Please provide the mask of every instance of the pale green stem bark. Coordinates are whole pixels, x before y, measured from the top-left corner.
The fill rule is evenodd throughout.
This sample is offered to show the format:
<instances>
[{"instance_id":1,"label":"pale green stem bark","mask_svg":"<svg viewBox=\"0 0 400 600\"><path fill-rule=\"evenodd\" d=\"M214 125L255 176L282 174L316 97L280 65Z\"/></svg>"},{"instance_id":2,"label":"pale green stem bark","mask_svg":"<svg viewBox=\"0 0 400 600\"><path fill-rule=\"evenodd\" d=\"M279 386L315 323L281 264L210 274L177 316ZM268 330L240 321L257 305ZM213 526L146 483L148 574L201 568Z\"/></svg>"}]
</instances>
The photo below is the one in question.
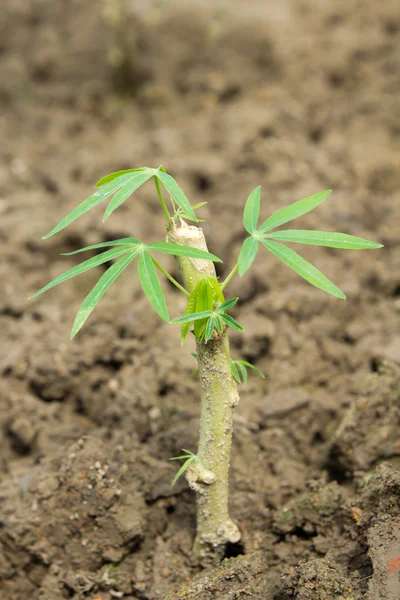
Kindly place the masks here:
<instances>
[{"instance_id":1,"label":"pale green stem bark","mask_svg":"<svg viewBox=\"0 0 400 600\"><path fill-rule=\"evenodd\" d=\"M227 329L220 334L214 332L213 338L206 343L197 341L197 353L201 391L200 439L196 462L192 463L187 472L187 477L190 487L197 492L197 531L194 546L194 553L203 564L207 564L218 561L222 558L227 542L236 543L240 538L240 532L229 516L228 506L229 466L232 438L234 409L239 400L236 384L231 373L231 362ZM216 276L214 265L211 261L189 259L185 257L176 257L186 289L192 291L201 279L207 276ZM189 226L182 221L180 226L173 226L168 235L171 242L208 250L202 229L194 226Z\"/></svg>"}]
</instances>

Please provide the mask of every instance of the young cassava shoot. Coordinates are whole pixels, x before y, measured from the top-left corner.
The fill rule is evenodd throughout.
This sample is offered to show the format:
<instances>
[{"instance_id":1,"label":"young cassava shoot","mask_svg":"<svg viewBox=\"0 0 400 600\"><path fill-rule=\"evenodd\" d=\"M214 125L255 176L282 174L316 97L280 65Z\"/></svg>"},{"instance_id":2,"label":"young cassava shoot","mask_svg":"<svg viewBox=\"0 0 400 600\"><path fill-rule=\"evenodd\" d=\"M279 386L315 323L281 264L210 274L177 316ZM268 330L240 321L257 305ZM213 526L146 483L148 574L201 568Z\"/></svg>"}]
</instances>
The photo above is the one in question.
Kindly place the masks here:
<instances>
[{"instance_id":1,"label":"young cassava shoot","mask_svg":"<svg viewBox=\"0 0 400 600\"><path fill-rule=\"evenodd\" d=\"M188 225L188 221L199 223L195 212L202 204L192 206L174 178L161 167L157 168L144 167L111 173L97 182L95 192L58 223L43 239L50 238L100 203L108 200L103 222L144 183L152 180L166 221L166 234L162 242L148 243L132 237L91 245L69 254L101 249L100 253L65 272L37 292L36 296L71 278L99 265L113 261L79 307L72 327L71 339L78 333L101 298L122 272L135 261L141 286L150 303L162 320L181 326L181 342L191 332L195 338L201 398L199 443L197 453L184 449L182 454L171 459L184 461L173 482L185 472L189 485L197 494L197 530L193 551L202 564L218 561L223 555L226 544L238 542L240 538L239 528L228 515L228 478L234 411L239 399L237 383L246 383L249 369L261 374L254 366L243 360L231 360L229 344L229 330L243 331L242 327L229 313L239 298L226 298L226 287L237 273L241 278L250 268L259 250L266 250L314 286L340 299L345 299L344 293L316 268L286 244L305 244L353 250L380 248L380 244L347 234L308 230L281 229L284 225L318 207L330 195L331 190L323 191L292 204L275 213L259 225L260 201L260 186L251 192L244 207L243 226L247 233L234 267L222 282L216 275L214 263L222 261L209 252L203 231L198 225ZM187 299L187 306L183 315L171 320L165 296L159 280L159 274L168 279ZM159 254L175 255L181 275L179 283L159 262Z\"/></svg>"}]
</instances>

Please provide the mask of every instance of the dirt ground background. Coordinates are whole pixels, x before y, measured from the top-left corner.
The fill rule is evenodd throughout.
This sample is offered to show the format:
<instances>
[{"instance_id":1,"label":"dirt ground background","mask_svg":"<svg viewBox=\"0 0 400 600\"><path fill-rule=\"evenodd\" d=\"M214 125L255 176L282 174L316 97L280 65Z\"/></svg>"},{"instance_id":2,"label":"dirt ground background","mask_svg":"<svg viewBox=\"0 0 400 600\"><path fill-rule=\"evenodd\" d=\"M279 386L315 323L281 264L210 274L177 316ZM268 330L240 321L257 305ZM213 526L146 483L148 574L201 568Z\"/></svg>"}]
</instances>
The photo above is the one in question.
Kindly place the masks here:
<instances>
[{"instance_id":1,"label":"dirt ground background","mask_svg":"<svg viewBox=\"0 0 400 600\"><path fill-rule=\"evenodd\" d=\"M113 600L201 599L396 600L400 599L400 251L400 14L395 0L296 0L232 2L136 2L127 32L111 40L98 1L5 0L0 15L0 226L2 292L0 299L0 596L2 600ZM163 223L152 186L148 184L101 226L101 211L93 212L46 242L40 237L89 194L94 181L112 170L162 163L176 178L193 202L208 201L202 213L211 251L225 259L219 274L226 274L233 265L244 236L240 217L246 196L257 185L263 185L263 218L289 203L329 187L335 189L330 199L301 221L301 226L351 233L383 242L384 250L356 253L308 247L301 252L348 294L344 303L312 288L268 254L259 256L251 273L230 285L230 296L241 295L236 314L247 331L232 338L233 355L251 360L266 374L266 381L254 377L240 389L231 468L231 512L243 532L242 542L227 549L227 559L220 568L200 571L190 555L195 526L194 497L183 480L171 488L174 466L167 460L183 448L196 449L199 409L197 382L187 378L194 366L191 342L180 349L178 328L161 323L141 293L134 268L108 292L77 339L70 343L67 338L76 309L102 270L75 279L30 303L26 297L77 261L59 253L115 237L134 236L148 241L163 239ZM116 60L115 39L129 56L116 74L109 65ZM183 299L168 286L171 309L176 317L184 308Z\"/></svg>"}]
</instances>

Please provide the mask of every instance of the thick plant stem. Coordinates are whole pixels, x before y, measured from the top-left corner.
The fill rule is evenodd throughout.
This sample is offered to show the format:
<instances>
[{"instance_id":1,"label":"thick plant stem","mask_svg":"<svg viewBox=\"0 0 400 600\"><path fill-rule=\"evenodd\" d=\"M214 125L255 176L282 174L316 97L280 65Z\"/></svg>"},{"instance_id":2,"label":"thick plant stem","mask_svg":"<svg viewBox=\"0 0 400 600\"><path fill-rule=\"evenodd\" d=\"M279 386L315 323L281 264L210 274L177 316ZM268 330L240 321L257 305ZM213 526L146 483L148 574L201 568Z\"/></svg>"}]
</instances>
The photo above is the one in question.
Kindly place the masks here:
<instances>
[{"instance_id":1,"label":"thick plant stem","mask_svg":"<svg viewBox=\"0 0 400 600\"><path fill-rule=\"evenodd\" d=\"M233 417L234 409L239 400L236 384L231 373L231 362L227 329L220 334L214 332L213 338L206 343L197 340L197 353L201 391L201 409L199 446L196 460L187 471L187 477L190 487L197 492L197 531L194 547L195 556L204 564L217 563L223 556L227 541L234 543L240 539L240 532L229 516L228 506L229 466L233 427ZM216 275L213 262L177 257L185 287L191 292L202 278ZM172 242L208 250L202 229L181 222L180 226L172 228L168 237Z\"/></svg>"},{"instance_id":2,"label":"thick plant stem","mask_svg":"<svg viewBox=\"0 0 400 600\"><path fill-rule=\"evenodd\" d=\"M206 343L197 342L197 350L201 391L201 412L199 445L196 464L188 471L188 482L197 493L197 531L194 549L196 556L206 563L222 557L227 542L237 542L240 538L240 533L237 527L229 517L228 508L229 467L233 428L233 414L239 398L235 382L231 373L229 344L226 329L222 334Z\"/></svg>"},{"instance_id":3,"label":"thick plant stem","mask_svg":"<svg viewBox=\"0 0 400 600\"><path fill-rule=\"evenodd\" d=\"M182 276L185 288L191 293L200 281L207 276L211 276L216 277L215 267L212 261L199 259L195 259L183 257L176 257L177 262ZM170 242L203 250L208 251L204 233L200 227L190 226L184 221L181 218L178 226L174 223L171 224L167 238Z\"/></svg>"}]
</instances>

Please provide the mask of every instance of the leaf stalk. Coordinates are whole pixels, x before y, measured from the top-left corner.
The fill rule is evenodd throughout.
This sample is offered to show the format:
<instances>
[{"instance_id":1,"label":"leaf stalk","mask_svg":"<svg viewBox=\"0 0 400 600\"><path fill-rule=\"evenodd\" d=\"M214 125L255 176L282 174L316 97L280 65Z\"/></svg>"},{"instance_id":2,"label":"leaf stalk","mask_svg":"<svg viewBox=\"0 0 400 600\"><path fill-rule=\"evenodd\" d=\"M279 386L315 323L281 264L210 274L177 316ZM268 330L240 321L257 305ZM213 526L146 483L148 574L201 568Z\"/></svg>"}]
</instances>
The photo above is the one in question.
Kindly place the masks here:
<instances>
[{"instance_id":1,"label":"leaf stalk","mask_svg":"<svg viewBox=\"0 0 400 600\"><path fill-rule=\"evenodd\" d=\"M154 265L167 279L185 295L188 297L190 296L190 293L169 274L158 262L154 257L151 257Z\"/></svg>"},{"instance_id":2,"label":"leaf stalk","mask_svg":"<svg viewBox=\"0 0 400 600\"><path fill-rule=\"evenodd\" d=\"M234 276L238 270L239 268L239 264L237 263L228 275L224 281L220 285L221 290L225 290L224 289Z\"/></svg>"},{"instance_id":3,"label":"leaf stalk","mask_svg":"<svg viewBox=\"0 0 400 600\"><path fill-rule=\"evenodd\" d=\"M169 229L171 222L171 217L169 213L161 192L160 185L158 178L155 175L154 178L157 194L163 211L167 221L167 225Z\"/></svg>"}]
</instances>

